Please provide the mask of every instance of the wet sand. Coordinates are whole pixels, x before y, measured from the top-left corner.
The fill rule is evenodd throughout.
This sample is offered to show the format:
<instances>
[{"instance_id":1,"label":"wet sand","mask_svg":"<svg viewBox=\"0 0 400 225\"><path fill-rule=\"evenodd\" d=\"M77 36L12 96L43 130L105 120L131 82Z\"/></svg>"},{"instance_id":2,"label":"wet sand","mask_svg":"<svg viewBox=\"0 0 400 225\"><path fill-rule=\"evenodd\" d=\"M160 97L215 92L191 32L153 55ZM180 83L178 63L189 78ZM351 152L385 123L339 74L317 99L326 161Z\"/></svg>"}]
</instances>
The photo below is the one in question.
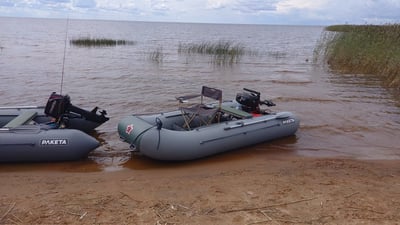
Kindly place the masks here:
<instances>
[{"instance_id":1,"label":"wet sand","mask_svg":"<svg viewBox=\"0 0 400 225\"><path fill-rule=\"evenodd\" d=\"M0 224L398 224L400 220L400 161L359 161L350 159L328 158L306 158L298 156L272 155L257 160L233 160L228 163L224 162L172 164L164 164L160 167L137 169L127 168L113 172L97 171L81 172L62 170L0 170Z\"/></svg>"}]
</instances>

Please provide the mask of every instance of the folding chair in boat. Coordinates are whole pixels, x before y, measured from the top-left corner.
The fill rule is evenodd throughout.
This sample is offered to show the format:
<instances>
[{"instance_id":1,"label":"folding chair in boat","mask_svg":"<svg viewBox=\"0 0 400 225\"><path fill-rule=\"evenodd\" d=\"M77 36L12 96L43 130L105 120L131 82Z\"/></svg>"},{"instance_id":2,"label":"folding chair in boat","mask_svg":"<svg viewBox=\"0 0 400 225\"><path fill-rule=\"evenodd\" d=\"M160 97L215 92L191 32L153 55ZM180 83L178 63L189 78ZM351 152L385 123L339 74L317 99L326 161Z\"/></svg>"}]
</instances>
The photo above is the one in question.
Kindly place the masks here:
<instances>
[{"instance_id":1,"label":"folding chair in boat","mask_svg":"<svg viewBox=\"0 0 400 225\"><path fill-rule=\"evenodd\" d=\"M183 128L190 130L194 127L202 126L211 124L216 117L218 117L222 102L222 91L218 89L204 86L203 85L201 94L191 95L182 96L177 98L181 104L188 100L194 98L199 97L201 98L200 103L189 107L185 107L181 106L180 108L182 115L184 119L184 123ZM205 97L218 101L219 103L217 107L205 104Z\"/></svg>"}]
</instances>

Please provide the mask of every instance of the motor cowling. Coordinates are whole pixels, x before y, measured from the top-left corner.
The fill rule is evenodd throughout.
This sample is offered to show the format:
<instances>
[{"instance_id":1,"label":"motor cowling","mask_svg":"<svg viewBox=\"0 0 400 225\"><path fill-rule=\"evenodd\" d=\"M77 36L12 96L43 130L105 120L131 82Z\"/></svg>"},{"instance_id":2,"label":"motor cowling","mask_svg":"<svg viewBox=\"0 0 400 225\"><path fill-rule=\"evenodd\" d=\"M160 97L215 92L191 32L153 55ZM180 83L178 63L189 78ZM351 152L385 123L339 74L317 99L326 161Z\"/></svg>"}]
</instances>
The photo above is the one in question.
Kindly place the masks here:
<instances>
[{"instance_id":1,"label":"motor cowling","mask_svg":"<svg viewBox=\"0 0 400 225\"><path fill-rule=\"evenodd\" d=\"M54 91L50 96L47 102L45 109L45 114L54 118L58 120L63 116L71 105L70 98L68 95L63 96L65 95L56 94Z\"/></svg>"},{"instance_id":2,"label":"motor cowling","mask_svg":"<svg viewBox=\"0 0 400 225\"><path fill-rule=\"evenodd\" d=\"M251 113L258 113L260 110L260 96L254 93L242 92L244 93L238 93L236 96L236 101L242 105L242 110Z\"/></svg>"}]
</instances>

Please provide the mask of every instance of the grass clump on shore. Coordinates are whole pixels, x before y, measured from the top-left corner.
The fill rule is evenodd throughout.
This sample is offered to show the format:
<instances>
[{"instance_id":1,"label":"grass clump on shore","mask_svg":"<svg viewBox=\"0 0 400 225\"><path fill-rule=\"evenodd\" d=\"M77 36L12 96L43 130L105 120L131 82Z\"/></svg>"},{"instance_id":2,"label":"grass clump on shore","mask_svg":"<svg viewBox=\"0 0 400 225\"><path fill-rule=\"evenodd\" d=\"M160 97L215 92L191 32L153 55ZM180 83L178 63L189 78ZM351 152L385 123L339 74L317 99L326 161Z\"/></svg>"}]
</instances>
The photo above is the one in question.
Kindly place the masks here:
<instances>
[{"instance_id":1,"label":"grass clump on shore","mask_svg":"<svg viewBox=\"0 0 400 225\"><path fill-rule=\"evenodd\" d=\"M80 38L78 39L73 39L69 42L73 45L79 46L82 47L95 47L108 46L127 45L134 45L135 43L134 41L120 40L108 39L102 38L104 39L88 38Z\"/></svg>"},{"instance_id":2,"label":"grass clump on shore","mask_svg":"<svg viewBox=\"0 0 400 225\"><path fill-rule=\"evenodd\" d=\"M325 35L321 41L315 52L319 57L322 56L324 60L328 63L331 69L347 73L373 74L380 75L388 86L392 86L400 87L400 24L389 24L387 25L340 25L330 26L326 28Z\"/></svg>"},{"instance_id":3,"label":"grass clump on shore","mask_svg":"<svg viewBox=\"0 0 400 225\"><path fill-rule=\"evenodd\" d=\"M235 43L231 41L219 41L217 42L204 42L197 44L196 43L182 44L180 42L178 49L178 53L194 54L211 55L213 60L212 62L219 65L239 63L241 57L244 53L244 47L240 44Z\"/></svg>"}]
</instances>

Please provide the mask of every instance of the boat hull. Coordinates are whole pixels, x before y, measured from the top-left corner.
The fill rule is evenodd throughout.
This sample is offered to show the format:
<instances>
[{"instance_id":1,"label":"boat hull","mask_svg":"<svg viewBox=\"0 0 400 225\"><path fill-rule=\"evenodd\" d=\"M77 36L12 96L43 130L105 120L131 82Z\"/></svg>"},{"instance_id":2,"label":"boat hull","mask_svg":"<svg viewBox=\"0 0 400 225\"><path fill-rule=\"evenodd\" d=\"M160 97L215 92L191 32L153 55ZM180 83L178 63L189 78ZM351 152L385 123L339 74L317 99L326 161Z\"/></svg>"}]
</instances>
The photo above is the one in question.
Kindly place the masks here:
<instances>
[{"instance_id":1,"label":"boat hull","mask_svg":"<svg viewBox=\"0 0 400 225\"><path fill-rule=\"evenodd\" d=\"M78 130L68 129L46 129L39 125L25 125L12 129L4 128L0 129L0 162L45 162L66 161L79 160L87 157L90 152L99 146L99 142L94 138L83 132Z\"/></svg>"},{"instance_id":2,"label":"boat hull","mask_svg":"<svg viewBox=\"0 0 400 225\"><path fill-rule=\"evenodd\" d=\"M293 113L287 112L283 112L244 119L228 121L200 127L189 131L185 130L174 129L174 124L182 124L182 115L180 111L150 115L132 115L127 117L120 121L118 128L119 134L123 140L127 142L137 151L144 155L154 159L171 161L192 160L236 149L292 135L297 131L300 121Z\"/></svg>"}]
</instances>

